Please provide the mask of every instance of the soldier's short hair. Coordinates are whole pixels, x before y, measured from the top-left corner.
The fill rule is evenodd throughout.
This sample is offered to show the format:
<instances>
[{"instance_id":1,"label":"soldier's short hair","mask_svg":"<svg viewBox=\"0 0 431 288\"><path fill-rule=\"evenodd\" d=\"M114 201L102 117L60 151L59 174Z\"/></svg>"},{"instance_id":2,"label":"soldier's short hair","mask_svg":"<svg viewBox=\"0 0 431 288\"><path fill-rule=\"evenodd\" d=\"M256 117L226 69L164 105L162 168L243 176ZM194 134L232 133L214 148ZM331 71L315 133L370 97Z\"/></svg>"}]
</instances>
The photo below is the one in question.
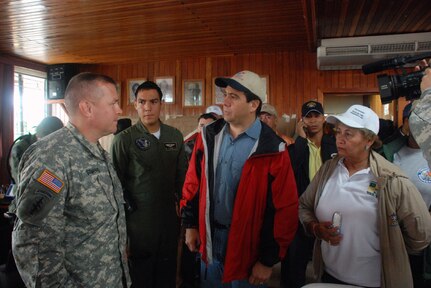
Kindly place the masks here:
<instances>
[{"instance_id":1,"label":"soldier's short hair","mask_svg":"<svg viewBox=\"0 0 431 288\"><path fill-rule=\"evenodd\" d=\"M155 83L151 81L146 81L139 85L135 92L135 99L137 99L138 92L144 90L156 90L159 96L159 99L162 100L163 96L162 92L159 86Z\"/></svg>"},{"instance_id":2,"label":"soldier's short hair","mask_svg":"<svg viewBox=\"0 0 431 288\"><path fill-rule=\"evenodd\" d=\"M110 77L105 75L89 72L83 72L74 76L70 81L67 86L65 93L65 105L67 110L70 114L74 114L77 111L80 101L88 97L94 97L93 93L96 86L97 82L108 83L116 85L115 81Z\"/></svg>"}]
</instances>

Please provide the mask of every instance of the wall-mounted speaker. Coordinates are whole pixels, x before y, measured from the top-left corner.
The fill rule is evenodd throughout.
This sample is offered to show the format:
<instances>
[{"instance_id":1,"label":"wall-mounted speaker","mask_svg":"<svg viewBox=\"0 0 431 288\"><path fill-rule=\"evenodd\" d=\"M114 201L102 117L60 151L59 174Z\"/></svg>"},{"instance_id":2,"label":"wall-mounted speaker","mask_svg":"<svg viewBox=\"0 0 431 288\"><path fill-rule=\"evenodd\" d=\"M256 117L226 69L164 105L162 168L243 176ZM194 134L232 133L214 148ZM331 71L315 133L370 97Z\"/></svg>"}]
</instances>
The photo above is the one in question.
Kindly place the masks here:
<instances>
[{"instance_id":1,"label":"wall-mounted speaker","mask_svg":"<svg viewBox=\"0 0 431 288\"><path fill-rule=\"evenodd\" d=\"M66 87L72 77L78 73L78 68L76 64L57 64L53 65L48 65L48 93L47 98L50 100L60 99L64 99Z\"/></svg>"}]
</instances>

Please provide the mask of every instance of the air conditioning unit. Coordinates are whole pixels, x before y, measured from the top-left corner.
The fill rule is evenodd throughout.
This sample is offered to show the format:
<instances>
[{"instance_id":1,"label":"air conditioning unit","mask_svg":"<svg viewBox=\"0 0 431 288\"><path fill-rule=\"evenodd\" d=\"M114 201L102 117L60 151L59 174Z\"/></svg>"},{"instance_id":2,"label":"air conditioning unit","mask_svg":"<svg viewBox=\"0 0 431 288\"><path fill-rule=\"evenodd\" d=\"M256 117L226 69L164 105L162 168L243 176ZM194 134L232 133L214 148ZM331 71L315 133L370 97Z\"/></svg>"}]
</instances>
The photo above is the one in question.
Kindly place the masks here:
<instances>
[{"instance_id":1,"label":"air conditioning unit","mask_svg":"<svg viewBox=\"0 0 431 288\"><path fill-rule=\"evenodd\" d=\"M414 56L422 53L431 52L431 32L421 33L400 34L375 36L322 39L321 45L317 50L317 65L319 70L336 70L361 69L362 65L381 60L389 59L400 56Z\"/></svg>"}]
</instances>

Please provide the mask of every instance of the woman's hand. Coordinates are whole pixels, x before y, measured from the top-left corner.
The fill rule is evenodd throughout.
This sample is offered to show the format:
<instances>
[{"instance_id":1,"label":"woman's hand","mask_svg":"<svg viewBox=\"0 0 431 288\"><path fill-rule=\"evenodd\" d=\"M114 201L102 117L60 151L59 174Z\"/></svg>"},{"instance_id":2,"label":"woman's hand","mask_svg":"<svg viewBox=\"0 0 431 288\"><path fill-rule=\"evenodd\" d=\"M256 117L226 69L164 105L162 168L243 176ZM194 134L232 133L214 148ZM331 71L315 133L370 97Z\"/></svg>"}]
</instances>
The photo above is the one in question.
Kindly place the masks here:
<instances>
[{"instance_id":1,"label":"woman's hand","mask_svg":"<svg viewBox=\"0 0 431 288\"><path fill-rule=\"evenodd\" d=\"M339 245L340 242L342 238L342 235L341 235L338 227L333 227L332 222L328 221L324 222L314 222L311 227L312 231L316 238L320 239L329 243L330 245L335 246Z\"/></svg>"}]
</instances>

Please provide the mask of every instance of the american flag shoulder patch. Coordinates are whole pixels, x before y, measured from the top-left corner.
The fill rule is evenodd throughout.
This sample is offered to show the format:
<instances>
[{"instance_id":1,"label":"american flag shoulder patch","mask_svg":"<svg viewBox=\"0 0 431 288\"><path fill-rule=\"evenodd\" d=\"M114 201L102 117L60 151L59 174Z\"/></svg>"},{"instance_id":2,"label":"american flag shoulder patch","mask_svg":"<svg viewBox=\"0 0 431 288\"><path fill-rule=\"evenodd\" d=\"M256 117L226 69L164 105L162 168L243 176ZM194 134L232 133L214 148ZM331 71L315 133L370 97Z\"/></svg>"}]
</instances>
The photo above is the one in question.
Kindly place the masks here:
<instances>
[{"instance_id":1,"label":"american flag shoulder patch","mask_svg":"<svg viewBox=\"0 0 431 288\"><path fill-rule=\"evenodd\" d=\"M37 179L37 181L54 192L59 193L65 184L56 176L51 172L49 170L45 169Z\"/></svg>"}]
</instances>

